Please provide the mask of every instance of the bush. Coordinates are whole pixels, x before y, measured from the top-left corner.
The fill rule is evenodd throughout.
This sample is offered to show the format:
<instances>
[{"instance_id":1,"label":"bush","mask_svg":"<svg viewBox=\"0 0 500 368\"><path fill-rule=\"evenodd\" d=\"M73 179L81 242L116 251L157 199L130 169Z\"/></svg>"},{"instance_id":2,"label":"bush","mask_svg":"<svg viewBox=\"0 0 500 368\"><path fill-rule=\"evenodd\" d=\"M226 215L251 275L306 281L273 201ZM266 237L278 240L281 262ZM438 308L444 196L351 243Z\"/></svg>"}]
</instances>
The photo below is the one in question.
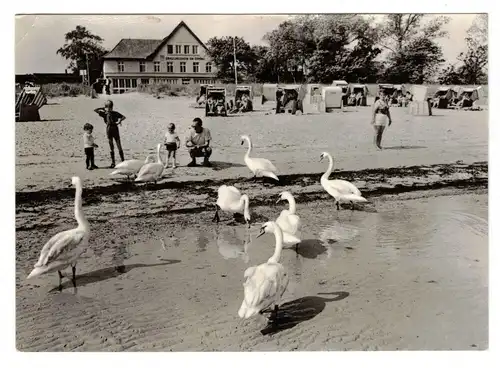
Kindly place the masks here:
<instances>
[{"instance_id":1,"label":"bush","mask_svg":"<svg viewBox=\"0 0 500 368\"><path fill-rule=\"evenodd\" d=\"M90 95L90 87L79 84L57 83L52 83L50 84L46 84L42 86L42 90L45 95L50 98L57 97L65 96L74 97L81 95Z\"/></svg>"},{"instance_id":2,"label":"bush","mask_svg":"<svg viewBox=\"0 0 500 368\"><path fill-rule=\"evenodd\" d=\"M193 84L181 85L165 83L159 83L157 84L138 85L137 91L143 93L150 94L154 96L159 96L163 95L170 96L184 96L195 97L199 95L200 89L200 84ZM230 97L234 96L235 88L235 84L214 84L214 86L226 88L227 96ZM243 83L240 85L252 86L254 94L254 96L259 97L262 95L262 84L249 84Z\"/></svg>"}]
</instances>

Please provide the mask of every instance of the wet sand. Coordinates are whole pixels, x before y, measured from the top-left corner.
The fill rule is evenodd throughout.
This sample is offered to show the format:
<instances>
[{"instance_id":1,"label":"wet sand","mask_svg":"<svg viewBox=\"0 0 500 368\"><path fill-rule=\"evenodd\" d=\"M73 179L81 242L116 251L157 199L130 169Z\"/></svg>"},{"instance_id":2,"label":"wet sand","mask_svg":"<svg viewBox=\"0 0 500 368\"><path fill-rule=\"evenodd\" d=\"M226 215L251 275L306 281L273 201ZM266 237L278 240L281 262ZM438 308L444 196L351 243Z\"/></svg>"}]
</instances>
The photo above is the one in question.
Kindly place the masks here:
<instances>
[{"instance_id":1,"label":"wet sand","mask_svg":"<svg viewBox=\"0 0 500 368\"><path fill-rule=\"evenodd\" d=\"M133 202L123 202L122 211L113 208L108 213L105 205L89 204L84 207L91 220L93 234L89 251L78 266L77 291L66 281L62 293L57 292L57 275L50 275L27 282L25 277L36 260L42 241L73 223L71 207L60 208L52 217L56 226L50 229L39 226L29 231L18 231L16 240L17 332L17 348L23 351L213 351L368 350L453 350L486 349L488 345L488 254L487 189L447 189L372 197L368 209L336 211L330 201L312 201L297 205L304 224L302 233L303 243L297 252L285 249L281 261L290 271L291 279L280 314L282 324L277 330L269 326L264 315L245 321L238 319L237 312L242 299L243 272L248 267L265 261L273 252L274 238L270 234L255 240L261 222L275 218L284 207L280 205L252 207L255 222L249 230L226 215L218 226L211 223L212 211L143 216L132 209Z\"/></svg>"},{"instance_id":2,"label":"wet sand","mask_svg":"<svg viewBox=\"0 0 500 368\"><path fill-rule=\"evenodd\" d=\"M172 98L156 99L151 96L133 93L113 96L116 109L127 116L120 130L126 158L145 158L147 154L155 152L156 144L162 141L168 123L175 123L182 140L194 117L200 116L213 135L213 168L189 168L165 169L163 182L214 179L245 178L252 175L242 162L246 147L240 145L240 136L247 133L252 137L254 146L253 156L271 159L278 168L278 175L318 173L326 170L326 164L318 162L321 151L328 151L336 157L335 168L341 170L356 170L418 165L447 164L462 161L467 164L488 160L488 111L477 112L434 109L434 116L411 116L406 108L392 108L394 124L384 134L383 144L386 150L378 151L372 145L373 130L369 123L371 107L349 108L343 113L292 115L288 114L276 115L271 112L272 104L262 105L255 100L255 112L226 117L203 118L203 110L188 107L193 101L187 98ZM95 127L94 136L99 147L96 151L96 162L99 167L108 167L110 163L104 123L92 110L103 105L104 99L76 98L55 99L41 109L42 122L16 123L16 191L54 190L66 187L66 180L73 174L80 175L88 187L111 185L116 182L109 177L110 169L90 171L85 170L82 140L83 124L90 121ZM186 150L182 147L178 153L179 164L185 165L190 161Z\"/></svg>"}]
</instances>

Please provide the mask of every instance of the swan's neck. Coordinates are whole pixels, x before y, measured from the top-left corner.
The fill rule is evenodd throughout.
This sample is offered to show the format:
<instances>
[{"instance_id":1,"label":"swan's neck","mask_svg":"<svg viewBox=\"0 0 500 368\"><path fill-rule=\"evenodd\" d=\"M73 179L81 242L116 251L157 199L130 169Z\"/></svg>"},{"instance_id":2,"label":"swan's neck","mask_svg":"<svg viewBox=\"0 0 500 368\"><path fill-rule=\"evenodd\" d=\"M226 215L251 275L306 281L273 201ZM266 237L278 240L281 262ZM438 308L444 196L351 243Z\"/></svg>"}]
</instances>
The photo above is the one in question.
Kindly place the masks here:
<instances>
[{"instance_id":1,"label":"swan's neck","mask_svg":"<svg viewBox=\"0 0 500 368\"><path fill-rule=\"evenodd\" d=\"M328 154L329 165L327 171L323 174L322 178L327 179L328 179L331 173L332 173L333 167L333 158L329 155Z\"/></svg>"},{"instance_id":2,"label":"swan's neck","mask_svg":"<svg viewBox=\"0 0 500 368\"><path fill-rule=\"evenodd\" d=\"M275 240L276 242L275 247L275 251L272 257L268 259L268 263L279 263L279 262L281 255L283 244L283 235L282 231L277 224L276 226L275 224L274 230Z\"/></svg>"},{"instance_id":3,"label":"swan's neck","mask_svg":"<svg viewBox=\"0 0 500 368\"><path fill-rule=\"evenodd\" d=\"M160 150L161 146L159 145L158 144L157 151L157 157L158 163L162 164L163 166L162 158L161 160Z\"/></svg>"},{"instance_id":4,"label":"swan's neck","mask_svg":"<svg viewBox=\"0 0 500 368\"><path fill-rule=\"evenodd\" d=\"M243 208L244 214L247 217L249 217L249 199L247 195L243 195L240 199L240 206Z\"/></svg>"},{"instance_id":5,"label":"swan's neck","mask_svg":"<svg viewBox=\"0 0 500 368\"><path fill-rule=\"evenodd\" d=\"M296 203L294 198L292 197L294 196L291 196L287 198L289 203L289 210L290 214L295 214L296 210Z\"/></svg>"},{"instance_id":6,"label":"swan's neck","mask_svg":"<svg viewBox=\"0 0 500 368\"><path fill-rule=\"evenodd\" d=\"M89 224L83 213L82 208L82 186L79 182L76 187L75 198L75 217L80 228L85 228L85 229L89 227Z\"/></svg>"},{"instance_id":7,"label":"swan's neck","mask_svg":"<svg viewBox=\"0 0 500 368\"><path fill-rule=\"evenodd\" d=\"M252 148L252 144L250 139L246 138L248 139L246 139L248 144L248 149L245 155L245 158L249 158L249 156L251 152Z\"/></svg>"}]
</instances>

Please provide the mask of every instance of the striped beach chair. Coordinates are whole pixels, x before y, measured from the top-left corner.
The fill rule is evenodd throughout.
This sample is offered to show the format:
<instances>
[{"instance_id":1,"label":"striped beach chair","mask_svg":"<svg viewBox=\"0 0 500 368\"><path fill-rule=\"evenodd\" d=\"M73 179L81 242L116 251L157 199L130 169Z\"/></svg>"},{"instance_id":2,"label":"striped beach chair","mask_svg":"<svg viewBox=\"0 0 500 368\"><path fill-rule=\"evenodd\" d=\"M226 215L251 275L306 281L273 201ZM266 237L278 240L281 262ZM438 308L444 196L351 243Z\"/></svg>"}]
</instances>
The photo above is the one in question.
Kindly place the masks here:
<instances>
[{"instance_id":1,"label":"striped beach chair","mask_svg":"<svg viewBox=\"0 0 500 368\"><path fill-rule=\"evenodd\" d=\"M39 109L46 104L47 104L47 100L40 87L24 87L20 93L16 95L15 113L16 121L40 121Z\"/></svg>"}]
</instances>

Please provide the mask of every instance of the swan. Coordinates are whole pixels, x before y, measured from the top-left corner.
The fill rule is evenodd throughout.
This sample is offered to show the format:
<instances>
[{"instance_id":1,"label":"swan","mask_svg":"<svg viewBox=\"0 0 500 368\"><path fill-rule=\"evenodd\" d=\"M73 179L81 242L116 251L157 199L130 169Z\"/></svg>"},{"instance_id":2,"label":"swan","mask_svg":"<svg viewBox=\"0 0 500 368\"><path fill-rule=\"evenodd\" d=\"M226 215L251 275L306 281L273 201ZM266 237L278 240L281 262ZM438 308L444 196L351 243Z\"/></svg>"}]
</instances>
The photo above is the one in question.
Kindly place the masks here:
<instances>
[{"instance_id":1,"label":"swan","mask_svg":"<svg viewBox=\"0 0 500 368\"><path fill-rule=\"evenodd\" d=\"M161 144L157 144L157 162L152 163L148 163L142 166L137 175L135 182L148 182L152 181L156 182L161 179L164 168L164 165L161 158L160 154Z\"/></svg>"},{"instance_id":2,"label":"swan","mask_svg":"<svg viewBox=\"0 0 500 368\"><path fill-rule=\"evenodd\" d=\"M284 241L284 245L288 247L289 246L295 245L297 250L300 239L296 236L301 224L300 218L296 213L296 203L294 198L292 194L287 191L283 191L280 195L276 203L278 203L283 200L287 200L289 203L289 208L287 211L286 209L281 212L279 217L277 218L276 223L279 225L283 232Z\"/></svg>"},{"instance_id":3,"label":"swan","mask_svg":"<svg viewBox=\"0 0 500 368\"><path fill-rule=\"evenodd\" d=\"M148 155L145 161L133 159L124 161L120 163L115 166L115 170L108 175L123 175L127 176L127 179L130 179L130 176L136 176L142 167L146 164L154 162L152 158Z\"/></svg>"},{"instance_id":4,"label":"swan","mask_svg":"<svg viewBox=\"0 0 500 368\"><path fill-rule=\"evenodd\" d=\"M327 152L323 152L320 156L320 161L322 161L324 157L328 157L329 161L329 165L327 170L322 176L320 182L324 189L335 199L336 205L338 211L340 208L340 202L350 202L352 206L352 209L354 209L354 202L368 202L365 198L361 196L361 193L357 187L353 184L347 181L343 180L328 180L333 168L333 159L331 155Z\"/></svg>"},{"instance_id":5,"label":"swan","mask_svg":"<svg viewBox=\"0 0 500 368\"><path fill-rule=\"evenodd\" d=\"M57 271L59 276L59 290L63 290L61 281L63 277L61 271L70 265L72 269L72 279L73 285L76 289L76 264L78 259L86 249L90 234L90 229L89 224L82 211L82 183L80 177L72 177L72 184L76 187L75 196L75 215L78 225L75 229L67 230L54 235L44 246L41 251L39 259L31 273L28 275L27 279L40 275Z\"/></svg>"},{"instance_id":6,"label":"swan","mask_svg":"<svg viewBox=\"0 0 500 368\"><path fill-rule=\"evenodd\" d=\"M239 318L250 318L258 313L262 314L269 308L274 305L274 310L270 312L275 315L274 322L277 322L278 314L278 307L282 297L288 285L289 280L287 271L283 265L279 263L283 244L283 236L281 228L274 222L266 222L262 227L258 237L269 231L273 232L275 236L275 251L272 257L266 262L262 264L248 268L244 273L244 299L238 312Z\"/></svg>"},{"instance_id":7,"label":"swan","mask_svg":"<svg viewBox=\"0 0 500 368\"><path fill-rule=\"evenodd\" d=\"M279 181L278 177L273 173L278 170L272 163L272 162L266 159L262 158L250 158L249 156L251 152L252 148L252 143L249 136L245 135L241 136L241 140L242 138L241 144L243 145L246 140L248 143L248 148L247 152L244 157L244 161L247 166L254 175L254 177L260 174L260 175L272 178Z\"/></svg>"},{"instance_id":8,"label":"swan","mask_svg":"<svg viewBox=\"0 0 500 368\"><path fill-rule=\"evenodd\" d=\"M232 186L223 185L218 188L218 198L215 206L216 208L215 216L213 220L219 222L220 220L218 211L221 210L226 212L239 213L243 213L244 219L250 228L249 199L248 195L242 195L240 191L236 187Z\"/></svg>"}]
</instances>

